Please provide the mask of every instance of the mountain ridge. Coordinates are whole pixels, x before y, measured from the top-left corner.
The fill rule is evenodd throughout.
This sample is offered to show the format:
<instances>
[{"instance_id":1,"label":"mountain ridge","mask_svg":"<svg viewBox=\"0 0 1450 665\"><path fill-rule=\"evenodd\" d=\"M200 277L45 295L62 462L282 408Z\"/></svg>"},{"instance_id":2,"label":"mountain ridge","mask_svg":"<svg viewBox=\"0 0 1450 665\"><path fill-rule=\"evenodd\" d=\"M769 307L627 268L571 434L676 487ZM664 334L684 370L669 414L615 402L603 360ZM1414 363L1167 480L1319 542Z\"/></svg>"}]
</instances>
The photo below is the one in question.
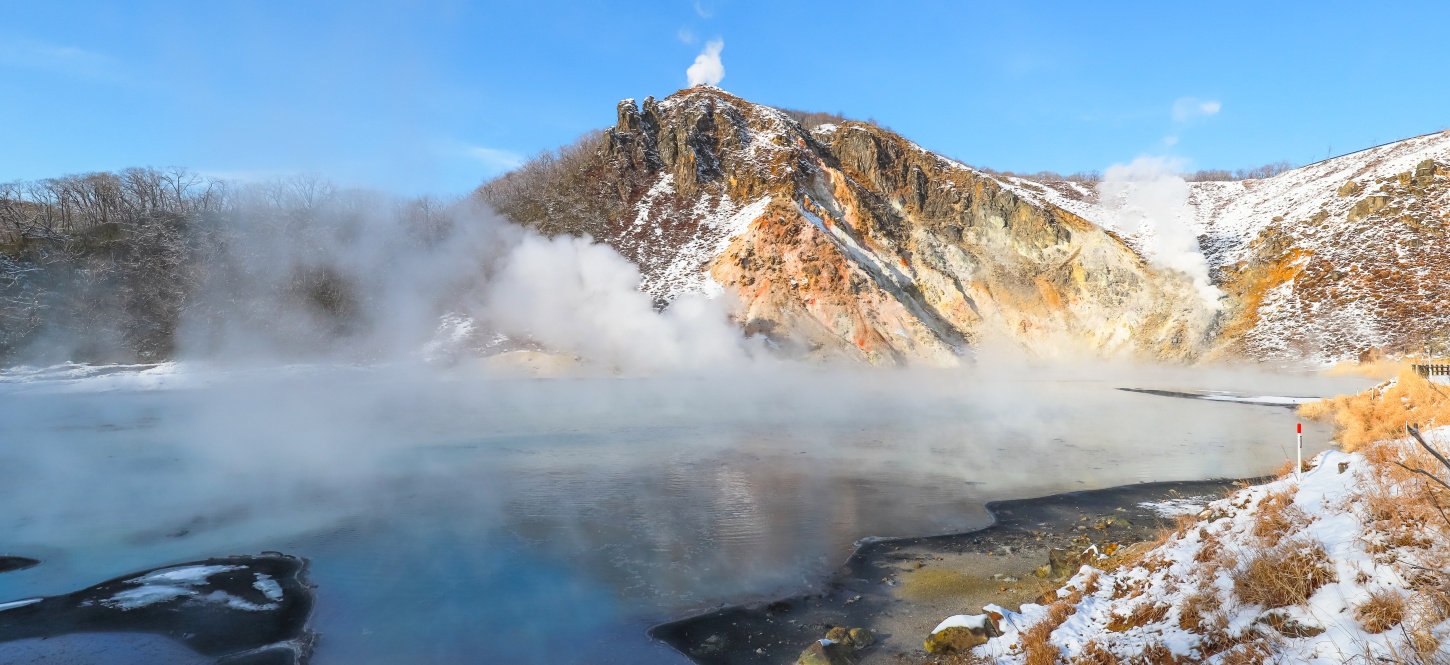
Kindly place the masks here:
<instances>
[{"instance_id":1,"label":"mountain ridge","mask_svg":"<svg viewBox=\"0 0 1450 665\"><path fill-rule=\"evenodd\" d=\"M628 212L590 233L641 266L645 289L665 303L684 290L736 294L735 315L748 332L764 333L783 345L880 364L922 363L948 366L985 342L1004 342L1044 356L1092 353L1192 360L1202 352L1215 318L1180 276L1155 268L1117 238L1065 209L1031 202L993 176L928 151L890 131L867 123L825 124L809 132L780 110L747 102L717 88L682 90L660 101L620 102L616 125L601 134L601 159L623 174L613 179L642 185L624 195ZM501 201L503 214L522 207Z\"/></svg>"},{"instance_id":2,"label":"mountain ridge","mask_svg":"<svg viewBox=\"0 0 1450 665\"><path fill-rule=\"evenodd\" d=\"M1447 342L1435 294L1450 286L1450 271L1435 270L1446 221L1450 133L1429 134L1367 149L1260 179L1184 183L1188 200L1161 223L1182 225L1193 233L1210 276L1197 295L1223 290L1217 304L1195 296L1192 277L1157 262L1150 247L1158 227L1127 228L1122 214L1138 183L1115 186L1116 200L1106 200L1098 187L1079 181L1044 182L980 170L936 154L876 124L842 120L806 129L782 110L751 103L712 86L681 90L661 100L621 100L615 125L601 132L593 147L614 181L632 183L598 211L623 210L587 233L640 266L644 288L662 307L684 292L730 298L734 315L747 332L765 334L781 345L881 364L951 364L985 344L1003 344L1039 357L1089 355L1175 361L1226 359L1327 362L1354 358L1372 348L1400 354ZM512 219L509 202L484 195ZM1346 283L1341 267L1360 275ZM1393 259L1375 247L1395 247Z\"/></svg>"}]
</instances>

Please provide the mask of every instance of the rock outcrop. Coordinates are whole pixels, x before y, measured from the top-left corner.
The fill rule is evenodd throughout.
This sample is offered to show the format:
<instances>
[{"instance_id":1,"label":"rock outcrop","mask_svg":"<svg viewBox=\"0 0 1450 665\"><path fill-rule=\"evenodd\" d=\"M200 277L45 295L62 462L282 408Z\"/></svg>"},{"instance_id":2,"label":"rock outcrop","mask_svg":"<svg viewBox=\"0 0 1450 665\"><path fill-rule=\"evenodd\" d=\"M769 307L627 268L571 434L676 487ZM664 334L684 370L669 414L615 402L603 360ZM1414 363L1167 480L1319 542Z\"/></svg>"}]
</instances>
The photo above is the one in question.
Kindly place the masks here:
<instances>
[{"instance_id":1,"label":"rock outcrop","mask_svg":"<svg viewBox=\"0 0 1450 665\"><path fill-rule=\"evenodd\" d=\"M1149 265L1136 251L1096 225L1057 206L1030 200L995 177L931 153L882 127L856 122L822 125L809 132L780 110L749 103L713 87L696 87L659 100L620 102L616 124L599 138L600 171L610 182L635 183L618 191L621 200L597 208L608 219L587 231L640 266L645 288L663 306L682 293L699 292L730 298L733 312L748 333L764 335L787 352L862 360L875 364L954 365L985 344L1000 343L1045 356L1089 354L1183 360L1197 359L1213 337L1215 317L1184 276Z\"/></svg>"}]
</instances>

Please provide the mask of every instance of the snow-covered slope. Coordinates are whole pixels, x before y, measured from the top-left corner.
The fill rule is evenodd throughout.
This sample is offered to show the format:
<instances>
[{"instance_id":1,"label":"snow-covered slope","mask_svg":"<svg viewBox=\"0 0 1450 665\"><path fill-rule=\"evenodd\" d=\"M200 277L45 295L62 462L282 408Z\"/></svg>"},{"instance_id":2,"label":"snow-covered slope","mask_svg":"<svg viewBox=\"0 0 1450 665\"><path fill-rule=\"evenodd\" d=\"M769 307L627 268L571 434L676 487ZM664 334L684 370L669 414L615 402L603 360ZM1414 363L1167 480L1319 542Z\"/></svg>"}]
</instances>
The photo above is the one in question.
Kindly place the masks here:
<instances>
[{"instance_id":1,"label":"snow-covered slope","mask_svg":"<svg viewBox=\"0 0 1450 665\"><path fill-rule=\"evenodd\" d=\"M1399 473L1391 460L1418 466L1427 459L1409 439L1386 443L1373 455L1327 451L1316 458L1310 471L1244 489L1211 504L1164 542L1122 567L1086 565L1053 596L1051 604L1026 604L1017 613L994 605L983 609L989 614L956 618L956 625L991 618L999 635L976 649L976 654L1002 664L1050 662L1187 662L1220 663L1277 662L1328 665L1349 662L1444 662L1442 644L1450 635L1450 570L1446 566L1450 551L1443 525L1419 522L1432 514L1423 495L1433 486L1415 474ZM1432 446L1450 444L1450 428L1426 433ZM1414 501L1425 505L1424 513L1400 508Z\"/></svg>"},{"instance_id":2,"label":"snow-covered slope","mask_svg":"<svg viewBox=\"0 0 1450 665\"><path fill-rule=\"evenodd\" d=\"M1450 132L1439 132L1360 151L1259 180L1186 183L1186 200L1166 215L1166 223L1185 226L1196 236L1218 283L1229 296L1222 341L1226 349L1265 359L1313 359L1325 361L1348 359L1371 347L1402 353L1443 346L1450 313L1442 295L1450 291L1446 235L1450 217ZM1143 219L1140 208L1143 183L1128 182L1097 189L1077 183L1035 183L1012 178L1013 184L1041 202L1062 207L1121 235L1139 248L1165 224L1165 219Z\"/></svg>"}]
</instances>

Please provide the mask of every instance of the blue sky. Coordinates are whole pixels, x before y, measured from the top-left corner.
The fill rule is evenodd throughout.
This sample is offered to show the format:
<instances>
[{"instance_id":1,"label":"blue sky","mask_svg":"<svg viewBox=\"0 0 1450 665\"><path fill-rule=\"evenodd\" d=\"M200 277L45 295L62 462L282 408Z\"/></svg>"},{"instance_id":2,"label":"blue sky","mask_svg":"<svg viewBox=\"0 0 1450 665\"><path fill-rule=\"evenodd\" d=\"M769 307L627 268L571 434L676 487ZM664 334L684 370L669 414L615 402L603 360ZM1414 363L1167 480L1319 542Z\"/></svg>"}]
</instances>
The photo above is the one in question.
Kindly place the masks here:
<instances>
[{"instance_id":1,"label":"blue sky","mask_svg":"<svg viewBox=\"0 0 1450 665\"><path fill-rule=\"evenodd\" d=\"M617 99L665 95L686 85L686 69L712 38L722 40L723 88L755 102L875 118L928 148L972 164L1017 171L1099 169L1146 154L1183 158L1194 168L1254 166L1279 159L1300 163L1450 126L1450 77L1440 52L1450 20L1450 3L1233 2L760 2L700 0L631 2L451 1L353 2L5 2L0 44L0 181L142 165L187 167L242 178L305 171L401 193L461 193L530 155L612 122Z\"/></svg>"}]
</instances>

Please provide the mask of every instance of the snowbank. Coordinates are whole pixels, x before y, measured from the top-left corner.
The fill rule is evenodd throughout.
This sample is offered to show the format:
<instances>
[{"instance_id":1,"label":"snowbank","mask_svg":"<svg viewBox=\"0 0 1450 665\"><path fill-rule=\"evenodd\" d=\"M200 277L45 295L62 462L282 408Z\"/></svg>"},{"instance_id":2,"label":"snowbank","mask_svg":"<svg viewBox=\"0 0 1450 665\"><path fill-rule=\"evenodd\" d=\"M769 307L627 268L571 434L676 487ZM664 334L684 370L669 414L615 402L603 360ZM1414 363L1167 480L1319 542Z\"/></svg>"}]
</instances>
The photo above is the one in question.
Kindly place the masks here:
<instances>
[{"instance_id":1,"label":"snowbank","mask_svg":"<svg viewBox=\"0 0 1450 665\"><path fill-rule=\"evenodd\" d=\"M1243 489L1211 503L1158 546L1138 558L1102 571L1085 565L1047 605L1026 604L1017 613L999 607L1001 636L975 649L975 655L1008 664L1056 661L1107 663L1136 658L1149 662L1264 662L1341 663L1349 661L1419 662L1436 655L1450 631L1450 541L1444 520L1421 508L1438 500L1432 493L1447 493L1413 468L1442 473L1411 439L1387 441L1358 453L1324 452L1314 459L1310 471ZM1450 444L1450 427L1426 433L1430 446Z\"/></svg>"}]
</instances>

